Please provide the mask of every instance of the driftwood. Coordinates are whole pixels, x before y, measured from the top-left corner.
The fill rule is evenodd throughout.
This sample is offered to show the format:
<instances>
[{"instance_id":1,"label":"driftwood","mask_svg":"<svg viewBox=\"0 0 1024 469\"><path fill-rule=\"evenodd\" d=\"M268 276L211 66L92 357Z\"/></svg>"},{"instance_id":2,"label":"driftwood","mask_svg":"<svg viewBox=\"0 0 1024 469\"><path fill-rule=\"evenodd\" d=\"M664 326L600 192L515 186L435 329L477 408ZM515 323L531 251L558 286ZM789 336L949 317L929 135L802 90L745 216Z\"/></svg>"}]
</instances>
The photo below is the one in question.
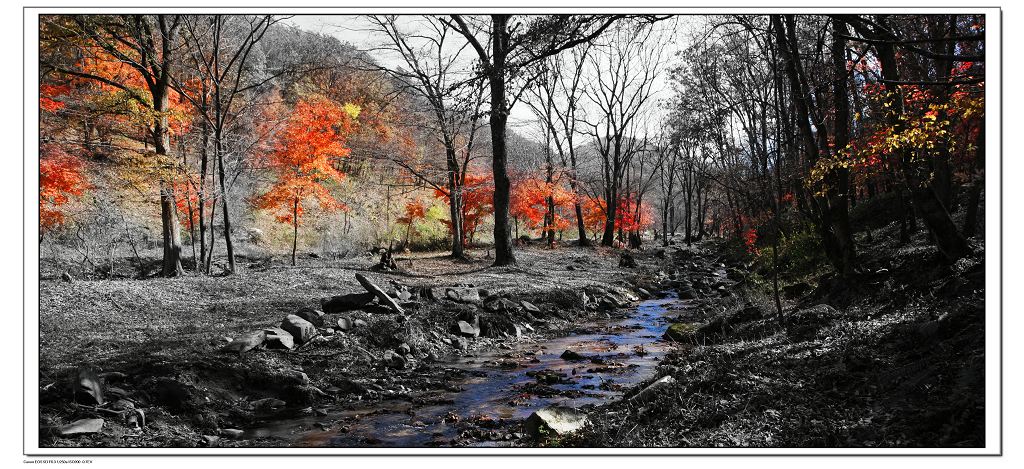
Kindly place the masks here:
<instances>
[{"instance_id":1,"label":"driftwood","mask_svg":"<svg viewBox=\"0 0 1024 469\"><path fill-rule=\"evenodd\" d=\"M355 276L361 285L368 291L375 294L381 304L387 306L399 314L405 315L406 313L402 307L382 289L373 283L360 273L356 273Z\"/></svg>"}]
</instances>

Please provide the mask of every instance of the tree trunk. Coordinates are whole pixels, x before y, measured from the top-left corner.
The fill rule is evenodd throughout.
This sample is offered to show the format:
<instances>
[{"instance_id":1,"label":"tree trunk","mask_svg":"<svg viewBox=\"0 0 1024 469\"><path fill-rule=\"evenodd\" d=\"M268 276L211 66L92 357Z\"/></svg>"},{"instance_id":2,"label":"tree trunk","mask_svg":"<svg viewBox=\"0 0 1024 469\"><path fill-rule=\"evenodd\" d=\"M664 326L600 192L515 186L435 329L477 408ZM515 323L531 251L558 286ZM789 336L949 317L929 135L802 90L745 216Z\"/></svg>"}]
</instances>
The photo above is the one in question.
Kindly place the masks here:
<instances>
[{"instance_id":1,"label":"tree trunk","mask_svg":"<svg viewBox=\"0 0 1024 469\"><path fill-rule=\"evenodd\" d=\"M507 170L506 126L509 111L507 107L505 83L505 64L508 45L507 27L508 15L492 15L492 63L489 71L491 100L490 126L492 141L492 167L494 186L493 204L494 208L494 220L495 266L507 266L516 264L510 232L509 216L510 194L510 181Z\"/></svg>"},{"instance_id":2,"label":"tree trunk","mask_svg":"<svg viewBox=\"0 0 1024 469\"><path fill-rule=\"evenodd\" d=\"M926 169L912 159L909 151L902 148L900 158L904 182L911 195L912 202L932 234L940 253L949 263L970 254L970 248L966 240L957 229L948 212L941 202L930 182ZM883 79L890 83L898 82L900 78L893 44L886 42L876 44L881 66ZM893 127L893 133L902 131L903 98L898 86L886 84L888 106L887 120Z\"/></svg>"},{"instance_id":3,"label":"tree trunk","mask_svg":"<svg viewBox=\"0 0 1024 469\"><path fill-rule=\"evenodd\" d=\"M613 244L615 232L615 226L617 211L618 191L613 177L610 188L606 192L606 217L604 230L601 243L602 246L611 247Z\"/></svg>"},{"instance_id":4,"label":"tree trunk","mask_svg":"<svg viewBox=\"0 0 1024 469\"><path fill-rule=\"evenodd\" d=\"M293 202L293 243L291 257L291 261L292 267L296 265L297 238L298 222L298 207L299 199L296 197Z\"/></svg>"},{"instance_id":5,"label":"tree trunk","mask_svg":"<svg viewBox=\"0 0 1024 469\"><path fill-rule=\"evenodd\" d=\"M231 230L230 211L228 205L228 196L226 186L226 179L224 165L222 136L219 128L215 133L215 142L216 154L218 162L218 173L223 210L224 230L224 236L226 251L228 258L228 273L235 273L235 261Z\"/></svg>"},{"instance_id":6,"label":"tree trunk","mask_svg":"<svg viewBox=\"0 0 1024 469\"><path fill-rule=\"evenodd\" d=\"M464 249L465 245L465 237L463 231L461 212L461 187L459 183L459 171L456 153L454 148L449 146L446 150L448 177L449 205L451 222L452 244L452 257L461 258L465 257Z\"/></svg>"},{"instance_id":7,"label":"tree trunk","mask_svg":"<svg viewBox=\"0 0 1024 469\"><path fill-rule=\"evenodd\" d=\"M840 167L832 171L830 175L834 183L829 185L828 196L828 210L835 236L840 264L840 275L849 278L854 272L856 252L849 223L849 172L847 168ZM834 136L835 148L840 150L845 148L849 142L850 131L849 126L850 110L847 92L846 43L843 37L849 33L846 23L840 19L833 18L832 56L833 62L833 94L835 113Z\"/></svg>"},{"instance_id":8,"label":"tree trunk","mask_svg":"<svg viewBox=\"0 0 1024 469\"><path fill-rule=\"evenodd\" d=\"M207 225L204 215L206 203L206 183L208 166L209 124L204 118L201 123L202 143L200 154L200 169L198 195L199 217L199 227L200 249L199 261L196 266L197 272L201 270L201 265L205 264L208 252L206 242ZM205 83L204 81L201 113L206 116L206 100Z\"/></svg>"},{"instance_id":9,"label":"tree trunk","mask_svg":"<svg viewBox=\"0 0 1024 469\"><path fill-rule=\"evenodd\" d=\"M180 259L181 254L180 237L173 186L165 177L161 177L160 184L160 199L163 246L163 252L162 275L166 277L181 275L183 271ZM168 120L165 112L169 106L169 101L165 86L162 90L155 86L151 91L154 99L154 110L157 116L153 126L154 146L157 156L161 161L161 165L169 164L169 145L170 147Z\"/></svg>"}]
</instances>

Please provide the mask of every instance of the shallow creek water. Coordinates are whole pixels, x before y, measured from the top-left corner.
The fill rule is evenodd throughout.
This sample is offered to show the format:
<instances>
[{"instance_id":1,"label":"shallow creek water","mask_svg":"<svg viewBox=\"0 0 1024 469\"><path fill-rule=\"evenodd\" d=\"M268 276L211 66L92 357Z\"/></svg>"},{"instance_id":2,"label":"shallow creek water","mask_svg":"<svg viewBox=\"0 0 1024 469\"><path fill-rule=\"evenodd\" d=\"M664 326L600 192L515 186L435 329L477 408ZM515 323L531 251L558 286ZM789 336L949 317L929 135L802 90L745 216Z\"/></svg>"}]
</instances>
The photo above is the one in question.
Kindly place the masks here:
<instances>
[{"instance_id":1,"label":"shallow creek water","mask_svg":"<svg viewBox=\"0 0 1024 469\"><path fill-rule=\"evenodd\" d=\"M591 324L586 332L530 343L523 342L511 348L483 351L440 366L467 371L452 384L463 390L431 396L428 404L415 404L405 400L388 400L367 404L354 410L331 411L325 416L311 416L269 423L246 432L249 438L275 437L292 446L363 447L418 447L448 445L458 434L456 419L474 419L478 421L524 419L537 409L552 405L578 407L590 404L601 404L622 396L625 390L652 377L658 364L672 346L661 339L670 321L683 307L683 302L672 291L662 298L643 301L631 309L628 318L602 320ZM560 358L567 349L582 355L587 359L572 361ZM546 376L546 385L538 384L538 372Z\"/></svg>"}]
</instances>

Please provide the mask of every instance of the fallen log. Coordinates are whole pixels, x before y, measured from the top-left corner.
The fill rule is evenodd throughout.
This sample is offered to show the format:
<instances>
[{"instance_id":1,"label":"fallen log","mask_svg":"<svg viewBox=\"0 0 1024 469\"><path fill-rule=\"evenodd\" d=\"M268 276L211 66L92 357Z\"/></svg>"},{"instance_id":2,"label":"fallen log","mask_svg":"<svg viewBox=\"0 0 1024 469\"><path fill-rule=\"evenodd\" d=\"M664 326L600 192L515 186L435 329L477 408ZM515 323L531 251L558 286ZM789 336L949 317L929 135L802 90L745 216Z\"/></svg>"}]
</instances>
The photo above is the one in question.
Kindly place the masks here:
<instances>
[{"instance_id":1,"label":"fallen log","mask_svg":"<svg viewBox=\"0 0 1024 469\"><path fill-rule=\"evenodd\" d=\"M405 310L392 298L383 290L373 283L360 273L356 273L355 276L361 285L369 292L375 294L381 304L387 306L397 313L404 315L406 314Z\"/></svg>"}]
</instances>

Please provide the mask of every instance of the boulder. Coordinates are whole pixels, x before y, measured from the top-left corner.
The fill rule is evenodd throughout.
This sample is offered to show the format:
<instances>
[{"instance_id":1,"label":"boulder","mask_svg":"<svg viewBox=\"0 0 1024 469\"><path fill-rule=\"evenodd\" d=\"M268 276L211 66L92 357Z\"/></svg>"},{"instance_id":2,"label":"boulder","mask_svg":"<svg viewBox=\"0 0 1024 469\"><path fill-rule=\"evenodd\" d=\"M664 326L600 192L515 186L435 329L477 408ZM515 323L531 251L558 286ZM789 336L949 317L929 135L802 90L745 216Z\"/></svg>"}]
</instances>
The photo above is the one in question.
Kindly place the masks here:
<instances>
[{"instance_id":1,"label":"boulder","mask_svg":"<svg viewBox=\"0 0 1024 469\"><path fill-rule=\"evenodd\" d=\"M442 300L447 298L446 293L448 288L444 287L426 287L421 290L421 296L431 300L437 301Z\"/></svg>"},{"instance_id":2,"label":"boulder","mask_svg":"<svg viewBox=\"0 0 1024 469\"><path fill-rule=\"evenodd\" d=\"M484 304L484 309L491 312L502 313L507 313L517 311L521 308L514 302L506 298L496 298Z\"/></svg>"},{"instance_id":3,"label":"boulder","mask_svg":"<svg viewBox=\"0 0 1024 469\"><path fill-rule=\"evenodd\" d=\"M239 429L233 429L229 428L227 429L222 429L220 432L221 436L232 439L242 439L243 435L244 435L244 431Z\"/></svg>"},{"instance_id":4,"label":"boulder","mask_svg":"<svg viewBox=\"0 0 1024 469\"><path fill-rule=\"evenodd\" d=\"M406 358L402 355L393 351L389 350L384 353L383 359L384 365L390 368L401 369L405 369L408 363Z\"/></svg>"},{"instance_id":5,"label":"boulder","mask_svg":"<svg viewBox=\"0 0 1024 469\"><path fill-rule=\"evenodd\" d=\"M465 337L471 337L475 338L480 336L480 329L477 327L465 321L461 320L457 322L458 333Z\"/></svg>"},{"instance_id":6,"label":"boulder","mask_svg":"<svg viewBox=\"0 0 1024 469\"><path fill-rule=\"evenodd\" d=\"M574 351L569 350L565 350L560 356L561 359L569 361L574 361L585 360L586 357Z\"/></svg>"},{"instance_id":7,"label":"boulder","mask_svg":"<svg viewBox=\"0 0 1024 469\"><path fill-rule=\"evenodd\" d=\"M403 342L398 346L396 351L400 354L404 356L405 355L409 355L411 352L411 348L409 344Z\"/></svg>"},{"instance_id":8,"label":"boulder","mask_svg":"<svg viewBox=\"0 0 1024 469\"><path fill-rule=\"evenodd\" d=\"M279 326L293 336L295 342L300 345L309 341L318 334L316 327L308 321L294 314L287 315Z\"/></svg>"},{"instance_id":9,"label":"boulder","mask_svg":"<svg viewBox=\"0 0 1024 469\"><path fill-rule=\"evenodd\" d=\"M266 347L272 349L285 349L290 350L295 347L295 342L294 338L290 333L279 327L273 327L262 330L266 333Z\"/></svg>"},{"instance_id":10,"label":"boulder","mask_svg":"<svg viewBox=\"0 0 1024 469\"><path fill-rule=\"evenodd\" d=\"M322 311L315 310L311 308L303 308L294 313L294 314L318 327L325 327L325 313Z\"/></svg>"},{"instance_id":11,"label":"boulder","mask_svg":"<svg viewBox=\"0 0 1024 469\"><path fill-rule=\"evenodd\" d=\"M325 313L332 314L348 311L356 310L368 304L375 298L375 294L370 291L365 293L360 293L341 295L332 297L321 302L322 308Z\"/></svg>"},{"instance_id":12,"label":"boulder","mask_svg":"<svg viewBox=\"0 0 1024 469\"><path fill-rule=\"evenodd\" d=\"M684 300L688 300L697 299L698 295L697 291L693 287L689 285L682 285L678 290L678 297Z\"/></svg>"},{"instance_id":13,"label":"boulder","mask_svg":"<svg viewBox=\"0 0 1024 469\"><path fill-rule=\"evenodd\" d=\"M481 302L481 298L478 289L474 288L448 288L445 294L447 299L457 302L464 303L477 304Z\"/></svg>"},{"instance_id":14,"label":"boulder","mask_svg":"<svg viewBox=\"0 0 1024 469\"><path fill-rule=\"evenodd\" d=\"M58 433L62 436L73 436L77 435L99 433L102 429L104 424L104 420L99 418L95 418L91 419L80 419L58 428Z\"/></svg>"},{"instance_id":15,"label":"boulder","mask_svg":"<svg viewBox=\"0 0 1024 469\"><path fill-rule=\"evenodd\" d=\"M664 335L664 337L668 340L676 342L690 342L696 339L700 325L695 323L674 323L669 326Z\"/></svg>"},{"instance_id":16,"label":"boulder","mask_svg":"<svg viewBox=\"0 0 1024 469\"><path fill-rule=\"evenodd\" d=\"M619 261L619 267L630 268L636 268L638 265L636 260L634 256L628 252L625 251L621 253Z\"/></svg>"},{"instance_id":17,"label":"boulder","mask_svg":"<svg viewBox=\"0 0 1024 469\"><path fill-rule=\"evenodd\" d=\"M339 331L346 332L352 330L354 326L353 321L349 318L345 317L337 318L337 328Z\"/></svg>"},{"instance_id":18,"label":"boulder","mask_svg":"<svg viewBox=\"0 0 1024 469\"><path fill-rule=\"evenodd\" d=\"M262 330L237 337L220 349L223 352L229 352L242 354L262 345L266 339L266 333Z\"/></svg>"},{"instance_id":19,"label":"boulder","mask_svg":"<svg viewBox=\"0 0 1024 469\"><path fill-rule=\"evenodd\" d=\"M368 325L366 321L357 318L352 321L352 324L353 328L358 328L365 327Z\"/></svg>"},{"instance_id":20,"label":"boulder","mask_svg":"<svg viewBox=\"0 0 1024 469\"><path fill-rule=\"evenodd\" d=\"M76 401L82 403L90 405L103 405L105 401L102 380L92 368L84 367L78 371L74 397Z\"/></svg>"},{"instance_id":21,"label":"boulder","mask_svg":"<svg viewBox=\"0 0 1024 469\"><path fill-rule=\"evenodd\" d=\"M524 429L527 434L534 438L540 438L546 434L565 435L576 431L584 427L588 422L587 416L574 409L562 407L548 407L534 412L527 418L524 424Z\"/></svg>"},{"instance_id":22,"label":"boulder","mask_svg":"<svg viewBox=\"0 0 1024 469\"><path fill-rule=\"evenodd\" d=\"M411 300L413 296L411 292L406 288L403 287L402 289L398 291L396 296L399 300L404 301L409 301Z\"/></svg>"},{"instance_id":23,"label":"boulder","mask_svg":"<svg viewBox=\"0 0 1024 469\"><path fill-rule=\"evenodd\" d=\"M269 410L277 409L285 406L286 402L282 400L274 398L265 398L254 401L250 403L253 409L262 410L264 411Z\"/></svg>"}]
</instances>

